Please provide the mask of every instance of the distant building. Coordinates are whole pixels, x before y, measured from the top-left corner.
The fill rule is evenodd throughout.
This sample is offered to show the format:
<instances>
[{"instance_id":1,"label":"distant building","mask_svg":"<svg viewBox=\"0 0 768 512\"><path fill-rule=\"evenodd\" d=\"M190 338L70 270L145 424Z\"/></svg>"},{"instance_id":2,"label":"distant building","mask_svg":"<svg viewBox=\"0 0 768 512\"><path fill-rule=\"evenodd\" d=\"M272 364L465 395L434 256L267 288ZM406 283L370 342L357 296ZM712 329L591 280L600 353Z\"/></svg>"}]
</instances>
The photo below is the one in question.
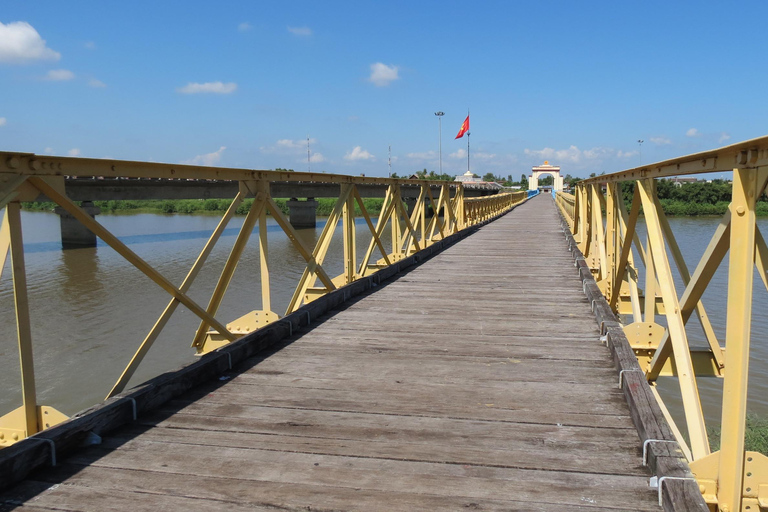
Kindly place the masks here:
<instances>
[{"instance_id":1,"label":"distant building","mask_svg":"<svg viewBox=\"0 0 768 512\"><path fill-rule=\"evenodd\" d=\"M454 181L463 182L467 183L468 182L482 182L481 178L479 178L475 177L473 173L469 171L468 171L462 175L460 175L456 176Z\"/></svg>"},{"instance_id":2,"label":"distant building","mask_svg":"<svg viewBox=\"0 0 768 512\"><path fill-rule=\"evenodd\" d=\"M676 177L668 179L677 187L681 187L684 184L691 183L695 183L699 181L697 178L689 177L682 177L684 178L677 177Z\"/></svg>"}]
</instances>

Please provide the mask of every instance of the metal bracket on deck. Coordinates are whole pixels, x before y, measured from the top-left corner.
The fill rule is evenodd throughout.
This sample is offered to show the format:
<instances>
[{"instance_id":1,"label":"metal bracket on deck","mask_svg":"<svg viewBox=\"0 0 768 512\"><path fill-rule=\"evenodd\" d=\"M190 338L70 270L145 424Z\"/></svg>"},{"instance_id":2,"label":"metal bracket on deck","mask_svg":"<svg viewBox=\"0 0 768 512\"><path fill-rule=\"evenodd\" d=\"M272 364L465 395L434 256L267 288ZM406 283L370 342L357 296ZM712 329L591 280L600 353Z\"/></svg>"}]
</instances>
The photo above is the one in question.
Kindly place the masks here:
<instances>
[{"instance_id":1,"label":"metal bracket on deck","mask_svg":"<svg viewBox=\"0 0 768 512\"><path fill-rule=\"evenodd\" d=\"M677 441L671 440L650 439L646 439L643 444L643 466L647 466L648 447L650 443L654 442L661 443L677 443Z\"/></svg>"},{"instance_id":2,"label":"metal bracket on deck","mask_svg":"<svg viewBox=\"0 0 768 512\"><path fill-rule=\"evenodd\" d=\"M619 372L619 383L618 385L619 389L623 388L623 374L626 372L641 372L645 377L645 372L639 369L624 369Z\"/></svg>"},{"instance_id":3,"label":"metal bracket on deck","mask_svg":"<svg viewBox=\"0 0 768 512\"><path fill-rule=\"evenodd\" d=\"M662 496L663 484L665 480L686 480L694 482L698 485L698 483L695 478L687 477L681 477L667 476L659 477L655 476L650 478L649 484L651 488L658 488L658 500L659 506L663 506L663 498Z\"/></svg>"}]
</instances>

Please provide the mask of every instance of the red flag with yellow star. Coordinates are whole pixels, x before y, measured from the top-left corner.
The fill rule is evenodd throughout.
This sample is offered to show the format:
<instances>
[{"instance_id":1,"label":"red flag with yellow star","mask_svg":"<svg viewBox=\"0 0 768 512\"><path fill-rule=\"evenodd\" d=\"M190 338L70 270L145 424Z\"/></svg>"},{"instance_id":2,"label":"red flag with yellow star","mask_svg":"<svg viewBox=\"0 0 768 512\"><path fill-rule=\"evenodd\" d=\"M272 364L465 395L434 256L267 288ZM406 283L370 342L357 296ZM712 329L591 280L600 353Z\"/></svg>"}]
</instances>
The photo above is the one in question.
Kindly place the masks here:
<instances>
[{"instance_id":1,"label":"red flag with yellow star","mask_svg":"<svg viewBox=\"0 0 768 512\"><path fill-rule=\"evenodd\" d=\"M462 137L469 129L470 123L469 118L469 114L464 121L455 139L458 139Z\"/></svg>"}]
</instances>

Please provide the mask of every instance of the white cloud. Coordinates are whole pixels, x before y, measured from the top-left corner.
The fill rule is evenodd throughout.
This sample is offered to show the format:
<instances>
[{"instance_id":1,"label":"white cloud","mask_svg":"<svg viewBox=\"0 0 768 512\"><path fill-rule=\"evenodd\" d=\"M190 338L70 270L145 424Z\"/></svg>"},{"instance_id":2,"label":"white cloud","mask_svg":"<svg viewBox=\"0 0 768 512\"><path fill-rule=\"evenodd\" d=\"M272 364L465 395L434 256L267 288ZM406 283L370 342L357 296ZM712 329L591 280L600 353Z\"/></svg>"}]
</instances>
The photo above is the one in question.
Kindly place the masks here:
<instances>
[{"instance_id":1,"label":"white cloud","mask_svg":"<svg viewBox=\"0 0 768 512\"><path fill-rule=\"evenodd\" d=\"M84 46L86 49L92 50L96 49L96 45L95 42L91 41L89 41L85 43Z\"/></svg>"},{"instance_id":2,"label":"white cloud","mask_svg":"<svg viewBox=\"0 0 768 512\"><path fill-rule=\"evenodd\" d=\"M7 119L4 117L0 117L0 126L4 126L7 123Z\"/></svg>"},{"instance_id":3,"label":"white cloud","mask_svg":"<svg viewBox=\"0 0 768 512\"><path fill-rule=\"evenodd\" d=\"M688 137L698 137L701 135L699 131L695 128L691 128L687 130L686 135Z\"/></svg>"},{"instance_id":4,"label":"white cloud","mask_svg":"<svg viewBox=\"0 0 768 512\"><path fill-rule=\"evenodd\" d=\"M430 160L438 157L437 152L432 150L425 152L418 152L405 154L407 158L417 160Z\"/></svg>"},{"instance_id":5,"label":"white cloud","mask_svg":"<svg viewBox=\"0 0 768 512\"><path fill-rule=\"evenodd\" d=\"M53 154L54 152L53 148L49 147L46 147L43 152L49 155Z\"/></svg>"},{"instance_id":6,"label":"white cloud","mask_svg":"<svg viewBox=\"0 0 768 512\"><path fill-rule=\"evenodd\" d=\"M369 79L373 84L379 87L388 86L393 81L399 79L398 72L398 67L393 65L391 67L379 62L370 65L371 73Z\"/></svg>"},{"instance_id":7,"label":"white cloud","mask_svg":"<svg viewBox=\"0 0 768 512\"><path fill-rule=\"evenodd\" d=\"M238 25L238 31L243 32L244 32L248 31L252 29L252 25L248 22L243 22Z\"/></svg>"},{"instance_id":8,"label":"white cloud","mask_svg":"<svg viewBox=\"0 0 768 512\"><path fill-rule=\"evenodd\" d=\"M722 143L730 139L731 137L728 133L724 132L722 132L719 138L718 142L721 143Z\"/></svg>"},{"instance_id":9,"label":"white cloud","mask_svg":"<svg viewBox=\"0 0 768 512\"><path fill-rule=\"evenodd\" d=\"M107 87L105 83L97 79L90 79L88 83L89 86L95 88L102 88Z\"/></svg>"},{"instance_id":10,"label":"white cloud","mask_svg":"<svg viewBox=\"0 0 768 512\"><path fill-rule=\"evenodd\" d=\"M237 88L237 84L232 82L228 83L224 83L220 81L215 82L197 83L188 83L185 87L177 88L177 92L185 94L211 93L218 94L229 94L234 92Z\"/></svg>"},{"instance_id":11,"label":"white cloud","mask_svg":"<svg viewBox=\"0 0 768 512\"><path fill-rule=\"evenodd\" d=\"M196 156L190 159L180 162L183 164L192 165L213 166L217 164L220 160L224 151L226 150L226 146L221 146L217 151L210 153Z\"/></svg>"},{"instance_id":12,"label":"white cloud","mask_svg":"<svg viewBox=\"0 0 768 512\"><path fill-rule=\"evenodd\" d=\"M288 139L280 139L273 145L260 147L260 151L263 153L271 153L290 154L303 152L306 153L307 145L307 140L305 139L294 140ZM309 144L311 145L317 143L316 139L310 137Z\"/></svg>"},{"instance_id":13,"label":"white cloud","mask_svg":"<svg viewBox=\"0 0 768 512\"><path fill-rule=\"evenodd\" d=\"M325 161L325 160L324 156L320 153L313 153L310 158L310 162L315 163L320 163Z\"/></svg>"},{"instance_id":14,"label":"white cloud","mask_svg":"<svg viewBox=\"0 0 768 512\"><path fill-rule=\"evenodd\" d=\"M496 154L487 153L483 152L473 152L471 156L473 158L475 158L481 160L490 160L495 158Z\"/></svg>"},{"instance_id":15,"label":"white cloud","mask_svg":"<svg viewBox=\"0 0 768 512\"><path fill-rule=\"evenodd\" d=\"M619 150L616 155L619 158L625 158L625 159L634 157L639 155L639 151L635 150L629 151L625 151Z\"/></svg>"},{"instance_id":16,"label":"white cloud","mask_svg":"<svg viewBox=\"0 0 768 512\"><path fill-rule=\"evenodd\" d=\"M37 31L28 22L12 22L7 24L0 23L0 62L13 63L24 63L37 60L51 60L56 61L60 59L61 54L47 47L45 40L42 39Z\"/></svg>"},{"instance_id":17,"label":"white cloud","mask_svg":"<svg viewBox=\"0 0 768 512\"><path fill-rule=\"evenodd\" d=\"M344 159L349 161L366 160L373 160L375 157L366 150L362 150L361 146L356 146L350 151L345 154Z\"/></svg>"},{"instance_id":18,"label":"white cloud","mask_svg":"<svg viewBox=\"0 0 768 512\"><path fill-rule=\"evenodd\" d=\"M302 37L309 37L313 35L313 30L308 27L290 27L290 26L286 28L291 34Z\"/></svg>"},{"instance_id":19,"label":"white cloud","mask_svg":"<svg viewBox=\"0 0 768 512\"><path fill-rule=\"evenodd\" d=\"M652 137L648 140L653 143L657 145L670 145L672 142L669 138L661 136L657 137Z\"/></svg>"},{"instance_id":20,"label":"white cloud","mask_svg":"<svg viewBox=\"0 0 768 512\"><path fill-rule=\"evenodd\" d=\"M587 150L580 150L575 144L568 147L570 148L557 150L552 148L546 148L539 150L524 149L524 153L529 156L534 157L540 160L547 160L555 163L553 165L572 164L577 164L581 162L588 161L592 162L609 158L614 156L618 157L620 152L616 152L607 148L598 147ZM621 152L621 155L626 155L630 153Z\"/></svg>"},{"instance_id":21,"label":"white cloud","mask_svg":"<svg viewBox=\"0 0 768 512\"><path fill-rule=\"evenodd\" d=\"M460 147L457 151L449 154L449 157L454 158L460 159L466 158L467 154L467 151L461 148Z\"/></svg>"},{"instance_id":22,"label":"white cloud","mask_svg":"<svg viewBox=\"0 0 768 512\"><path fill-rule=\"evenodd\" d=\"M68 151L68 156L73 157L75 157L80 156L81 152L79 148L73 148Z\"/></svg>"},{"instance_id":23,"label":"white cloud","mask_svg":"<svg viewBox=\"0 0 768 512\"><path fill-rule=\"evenodd\" d=\"M64 69L59 69L55 70L51 70L45 75L45 80L52 81L68 81L74 79L75 75L72 71Z\"/></svg>"}]
</instances>

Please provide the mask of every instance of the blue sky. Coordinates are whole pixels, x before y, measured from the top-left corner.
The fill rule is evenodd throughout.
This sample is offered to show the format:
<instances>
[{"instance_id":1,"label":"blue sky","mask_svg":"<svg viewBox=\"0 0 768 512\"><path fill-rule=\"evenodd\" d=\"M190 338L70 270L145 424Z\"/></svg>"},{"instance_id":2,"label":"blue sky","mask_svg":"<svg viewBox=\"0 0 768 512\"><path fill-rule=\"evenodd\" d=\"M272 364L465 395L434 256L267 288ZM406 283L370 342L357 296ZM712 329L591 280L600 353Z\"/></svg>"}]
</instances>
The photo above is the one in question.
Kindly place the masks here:
<instances>
[{"instance_id":1,"label":"blue sky","mask_svg":"<svg viewBox=\"0 0 768 512\"><path fill-rule=\"evenodd\" d=\"M750 25L768 15L767 2L741 2L737 9L715 2L406 2L79 2L5 1L0 11L0 150L267 169L279 167L307 170L306 137L311 137L312 171L386 176L388 145L392 145L392 170L402 175L438 167L438 121L433 112L443 110L442 169L454 175L466 171L466 139L453 140L469 108L471 112L472 171L518 177L546 159L574 176L615 171L768 134L766 36Z\"/></svg>"}]
</instances>

